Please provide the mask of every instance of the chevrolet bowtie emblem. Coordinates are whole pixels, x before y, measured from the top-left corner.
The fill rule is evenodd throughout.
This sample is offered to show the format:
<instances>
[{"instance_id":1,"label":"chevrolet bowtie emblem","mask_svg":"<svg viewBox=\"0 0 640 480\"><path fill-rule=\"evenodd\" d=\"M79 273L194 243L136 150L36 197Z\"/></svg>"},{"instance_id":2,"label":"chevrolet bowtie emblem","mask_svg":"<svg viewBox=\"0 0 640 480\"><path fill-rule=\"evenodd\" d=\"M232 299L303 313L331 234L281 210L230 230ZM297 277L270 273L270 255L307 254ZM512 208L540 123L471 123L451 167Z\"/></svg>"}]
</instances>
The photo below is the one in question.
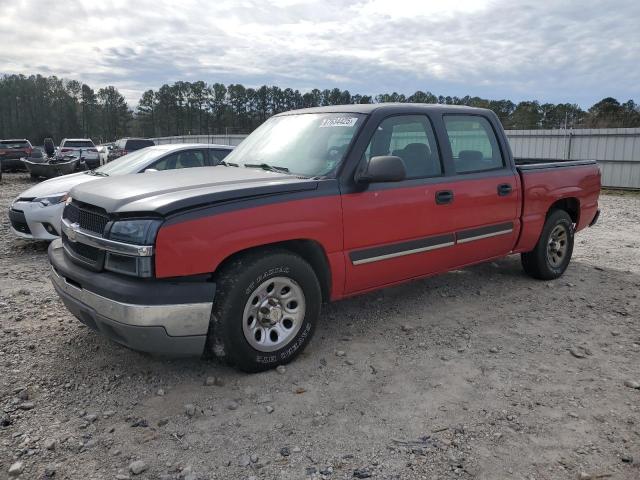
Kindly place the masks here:
<instances>
[{"instance_id":1,"label":"chevrolet bowtie emblem","mask_svg":"<svg viewBox=\"0 0 640 480\"><path fill-rule=\"evenodd\" d=\"M70 225L70 228L68 232L67 231L67 236L70 241L75 242L76 240L76 229L80 228L78 223L74 223Z\"/></svg>"}]
</instances>

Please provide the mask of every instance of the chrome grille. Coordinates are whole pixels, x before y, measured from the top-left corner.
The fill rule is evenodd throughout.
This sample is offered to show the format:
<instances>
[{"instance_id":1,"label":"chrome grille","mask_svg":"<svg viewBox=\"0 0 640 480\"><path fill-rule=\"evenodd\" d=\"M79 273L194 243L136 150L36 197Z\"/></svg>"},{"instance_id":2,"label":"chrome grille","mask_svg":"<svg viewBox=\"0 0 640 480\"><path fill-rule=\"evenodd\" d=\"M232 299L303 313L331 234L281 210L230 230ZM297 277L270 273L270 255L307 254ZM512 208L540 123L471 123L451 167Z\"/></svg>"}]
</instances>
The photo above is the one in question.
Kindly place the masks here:
<instances>
[{"instance_id":1,"label":"chrome grille","mask_svg":"<svg viewBox=\"0 0 640 480\"><path fill-rule=\"evenodd\" d=\"M70 223L78 223L82 229L98 234L102 236L109 219L108 215L99 208L73 202L65 207L63 218L67 219Z\"/></svg>"}]
</instances>

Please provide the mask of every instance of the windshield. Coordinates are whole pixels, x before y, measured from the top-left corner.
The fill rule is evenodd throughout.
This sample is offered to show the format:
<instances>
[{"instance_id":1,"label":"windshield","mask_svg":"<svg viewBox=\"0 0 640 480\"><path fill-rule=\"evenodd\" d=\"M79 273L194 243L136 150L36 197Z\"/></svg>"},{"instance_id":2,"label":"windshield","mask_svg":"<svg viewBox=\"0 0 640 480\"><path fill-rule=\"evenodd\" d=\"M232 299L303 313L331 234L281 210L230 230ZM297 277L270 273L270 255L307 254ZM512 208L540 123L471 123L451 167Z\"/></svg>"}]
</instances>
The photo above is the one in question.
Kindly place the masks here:
<instances>
[{"instance_id":1,"label":"windshield","mask_svg":"<svg viewBox=\"0 0 640 480\"><path fill-rule=\"evenodd\" d=\"M261 168L277 170L310 177L323 176L333 172L342 160L353 138L363 122L363 115L350 113L319 113L317 114L300 114L272 117L250 135L224 159L225 163L254 168Z\"/></svg>"},{"instance_id":2,"label":"windshield","mask_svg":"<svg viewBox=\"0 0 640 480\"><path fill-rule=\"evenodd\" d=\"M28 148L29 144L25 141L22 141L18 140L16 141L0 141L0 148L16 149L23 148Z\"/></svg>"},{"instance_id":3,"label":"windshield","mask_svg":"<svg viewBox=\"0 0 640 480\"><path fill-rule=\"evenodd\" d=\"M150 163L166 153L166 150L158 150L150 148L145 148L123 156L100 167L94 170L99 174L111 176L114 175L121 175L137 173L146 167Z\"/></svg>"}]
</instances>

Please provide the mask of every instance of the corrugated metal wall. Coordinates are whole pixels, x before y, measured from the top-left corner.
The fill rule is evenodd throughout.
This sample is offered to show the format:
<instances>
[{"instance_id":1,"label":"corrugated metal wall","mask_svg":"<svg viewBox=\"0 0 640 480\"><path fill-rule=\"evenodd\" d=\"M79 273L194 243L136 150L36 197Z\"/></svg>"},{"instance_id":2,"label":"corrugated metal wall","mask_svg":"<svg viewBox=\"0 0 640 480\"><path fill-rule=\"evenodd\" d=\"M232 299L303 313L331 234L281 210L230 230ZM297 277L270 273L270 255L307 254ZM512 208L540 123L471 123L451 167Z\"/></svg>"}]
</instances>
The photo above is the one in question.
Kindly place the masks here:
<instances>
[{"instance_id":1,"label":"corrugated metal wall","mask_svg":"<svg viewBox=\"0 0 640 480\"><path fill-rule=\"evenodd\" d=\"M597 160L602 172L602 184L607 187L640 189L640 128L613 128L609 129L538 130L511 130L506 132L515 157L528 158L574 160ZM155 144L180 143L213 143L229 145L237 145L247 136L240 134L226 135L177 136L154 138Z\"/></svg>"},{"instance_id":2,"label":"corrugated metal wall","mask_svg":"<svg viewBox=\"0 0 640 480\"><path fill-rule=\"evenodd\" d=\"M640 128L611 128L607 129L542 130L512 130L506 132L515 157L548 159L581 160L597 160L602 172L602 184L607 187L640 189Z\"/></svg>"}]
</instances>

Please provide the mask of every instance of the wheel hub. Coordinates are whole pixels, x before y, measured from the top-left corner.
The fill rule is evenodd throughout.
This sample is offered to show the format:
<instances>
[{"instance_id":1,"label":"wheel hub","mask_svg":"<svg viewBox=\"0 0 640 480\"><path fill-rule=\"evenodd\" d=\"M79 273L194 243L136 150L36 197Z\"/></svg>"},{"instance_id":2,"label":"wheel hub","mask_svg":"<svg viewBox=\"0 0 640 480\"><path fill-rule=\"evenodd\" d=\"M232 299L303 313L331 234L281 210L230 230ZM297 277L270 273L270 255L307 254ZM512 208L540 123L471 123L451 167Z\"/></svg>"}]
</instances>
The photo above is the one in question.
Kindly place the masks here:
<instances>
[{"instance_id":1,"label":"wheel hub","mask_svg":"<svg viewBox=\"0 0 640 480\"><path fill-rule=\"evenodd\" d=\"M554 267L557 268L562 264L566 255L568 247L568 234L566 229L561 225L556 225L552 231L548 240L547 255L548 262Z\"/></svg>"},{"instance_id":2,"label":"wheel hub","mask_svg":"<svg viewBox=\"0 0 640 480\"><path fill-rule=\"evenodd\" d=\"M275 298L271 297L263 301L259 309L258 318L263 327L272 327L282 320L283 314L283 310L279 300Z\"/></svg>"},{"instance_id":3,"label":"wheel hub","mask_svg":"<svg viewBox=\"0 0 640 480\"><path fill-rule=\"evenodd\" d=\"M306 308L305 295L300 285L289 277L274 277L263 282L254 289L246 302L243 314L243 323L242 327L245 338L251 347L258 351L265 352L272 352L284 347L293 340L300 329L304 320Z\"/></svg>"}]
</instances>

